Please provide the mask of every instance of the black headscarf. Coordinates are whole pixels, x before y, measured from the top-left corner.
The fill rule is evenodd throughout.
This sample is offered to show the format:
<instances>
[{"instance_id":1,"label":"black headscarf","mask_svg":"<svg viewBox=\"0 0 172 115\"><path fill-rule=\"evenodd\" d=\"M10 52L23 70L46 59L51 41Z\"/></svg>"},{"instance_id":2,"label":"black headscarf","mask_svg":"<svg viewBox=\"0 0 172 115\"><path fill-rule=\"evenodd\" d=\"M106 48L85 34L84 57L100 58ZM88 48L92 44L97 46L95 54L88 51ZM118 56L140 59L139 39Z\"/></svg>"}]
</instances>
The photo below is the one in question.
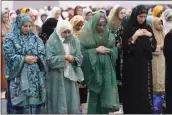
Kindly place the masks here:
<instances>
[{"instance_id":1,"label":"black headscarf","mask_svg":"<svg viewBox=\"0 0 172 115\"><path fill-rule=\"evenodd\" d=\"M144 13L148 14L148 11L145 6L141 5L140 5L136 7L135 7L132 12L132 13L127 22L127 23L124 28L124 32L123 36L124 34L124 39L127 39L125 38L129 39L135 32L136 31L140 28L146 28L147 24L146 23L146 18L145 21L143 24L138 23L137 18L137 16Z\"/></svg>"},{"instance_id":2,"label":"black headscarf","mask_svg":"<svg viewBox=\"0 0 172 115\"><path fill-rule=\"evenodd\" d=\"M54 32L54 27L55 29L58 21L59 20L57 20L54 18L49 18L49 20L48 18L42 26L42 31L40 35L39 36L43 41L45 44L51 34Z\"/></svg>"}]
</instances>

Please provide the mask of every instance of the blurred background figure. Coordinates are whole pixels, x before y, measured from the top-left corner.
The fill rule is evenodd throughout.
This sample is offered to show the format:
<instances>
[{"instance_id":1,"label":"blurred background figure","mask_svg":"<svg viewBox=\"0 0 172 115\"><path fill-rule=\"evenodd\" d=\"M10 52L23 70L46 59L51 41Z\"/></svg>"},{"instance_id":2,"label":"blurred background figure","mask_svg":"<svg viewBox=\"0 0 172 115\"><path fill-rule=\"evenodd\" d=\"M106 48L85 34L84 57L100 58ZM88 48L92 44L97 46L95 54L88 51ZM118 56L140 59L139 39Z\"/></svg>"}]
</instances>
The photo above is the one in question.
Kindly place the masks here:
<instances>
[{"instance_id":1,"label":"blurred background figure","mask_svg":"<svg viewBox=\"0 0 172 115\"><path fill-rule=\"evenodd\" d=\"M92 10L89 8L85 8L83 9L83 13L84 21L85 23L92 18Z\"/></svg>"},{"instance_id":2,"label":"blurred background figure","mask_svg":"<svg viewBox=\"0 0 172 115\"><path fill-rule=\"evenodd\" d=\"M154 7L152 11L152 15L155 17L161 17L162 14L165 9L164 6L158 5Z\"/></svg>"},{"instance_id":3,"label":"blurred background figure","mask_svg":"<svg viewBox=\"0 0 172 115\"><path fill-rule=\"evenodd\" d=\"M84 20L83 16L77 15L73 17L70 21L71 24L73 28L72 27L72 32L77 38L79 36L82 29L82 27L84 24Z\"/></svg>"},{"instance_id":4,"label":"blurred background figure","mask_svg":"<svg viewBox=\"0 0 172 115\"><path fill-rule=\"evenodd\" d=\"M13 23L17 16L16 11L15 10L11 10L9 13L10 18L9 16L10 21L11 25Z\"/></svg>"}]
</instances>

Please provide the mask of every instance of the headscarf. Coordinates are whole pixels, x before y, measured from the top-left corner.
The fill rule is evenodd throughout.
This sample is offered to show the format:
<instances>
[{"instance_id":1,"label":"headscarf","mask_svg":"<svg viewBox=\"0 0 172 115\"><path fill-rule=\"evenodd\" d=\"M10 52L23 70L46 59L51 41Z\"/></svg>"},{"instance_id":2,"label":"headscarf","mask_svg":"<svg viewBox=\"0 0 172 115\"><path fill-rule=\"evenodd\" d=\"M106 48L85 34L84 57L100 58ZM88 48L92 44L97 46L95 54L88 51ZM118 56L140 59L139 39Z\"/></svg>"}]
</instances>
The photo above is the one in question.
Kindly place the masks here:
<instances>
[{"instance_id":1,"label":"headscarf","mask_svg":"<svg viewBox=\"0 0 172 115\"><path fill-rule=\"evenodd\" d=\"M109 25L111 30L114 31L115 31L120 27L121 19L120 20L119 15L120 11L123 11L121 10L125 8L118 6L120 7L117 7L113 15L112 16L112 17L109 21Z\"/></svg>"},{"instance_id":2,"label":"headscarf","mask_svg":"<svg viewBox=\"0 0 172 115\"><path fill-rule=\"evenodd\" d=\"M160 13L164 10L164 7L162 6L156 6L153 8L152 15L155 17L157 17L159 14Z\"/></svg>"},{"instance_id":3,"label":"headscarf","mask_svg":"<svg viewBox=\"0 0 172 115\"><path fill-rule=\"evenodd\" d=\"M164 44L164 39L165 35L164 35L162 22L161 18L155 17L154 17L152 21L152 22L151 26L154 33L155 38L157 42L157 51L161 51L160 48L160 46Z\"/></svg>"},{"instance_id":4,"label":"headscarf","mask_svg":"<svg viewBox=\"0 0 172 115\"><path fill-rule=\"evenodd\" d=\"M58 7L52 7L54 8L50 11L48 16L47 19L51 18L55 18L55 15L57 11L61 11L62 10ZM62 20L62 19L61 15L60 15L58 20Z\"/></svg>"},{"instance_id":5,"label":"headscarf","mask_svg":"<svg viewBox=\"0 0 172 115\"><path fill-rule=\"evenodd\" d=\"M29 11L29 8L22 8L20 12L21 14L25 14L28 9Z\"/></svg>"},{"instance_id":6,"label":"headscarf","mask_svg":"<svg viewBox=\"0 0 172 115\"><path fill-rule=\"evenodd\" d=\"M62 32L68 29L68 30L72 31L72 26L69 21L65 20L60 20L60 22L59 20L55 30L57 34L59 37L59 38L63 39L61 35Z\"/></svg>"},{"instance_id":7,"label":"headscarf","mask_svg":"<svg viewBox=\"0 0 172 115\"><path fill-rule=\"evenodd\" d=\"M41 26L42 27L43 22L42 22L38 11L34 9L30 9L30 12L29 10L28 14L30 17L35 16L36 18L35 22L33 23L32 27L33 33L34 31L37 35L40 31Z\"/></svg>"},{"instance_id":8,"label":"headscarf","mask_svg":"<svg viewBox=\"0 0 172 115\"><path fill-rule=\"evenodd\" d=\"M62 15L64 19L65 20L69 20L69 13L67 11L63 11L62 14Z\"/></svg>"},{"instance_id":9,"label":"headscarf","mask_svg":"<svg viewBox=\"0 0 172 115\"><path fill-rule=\"evenodd\" d=\"M39 12L38 11L34 9L30 9L30 12L29 10L28 14L31 18L31 16L36 16L37 17L36 20L38 17Z\"/></svg>"},{"instance_id":10,"label":"headscarf","mask_svg":"<svg viewBox=\"0 0 172 115\"><path fill-rule=\"evenodd\" d=\"M107 10L101 9L97 11L105 14L105 16L107 16L106 11Z\"/></svg>"},{"instance_id":11,"label":"headscarf","mask_svg":"<svg viewBox=\"0 0 172 115\"><path fill-rule=\"evenodd\" d=\"M9 12L10 20L11 25L12 24L16 18L17 16L16 12L14 11L16 10L12 10Z\"/></svg>"},{"instance_id":12,"label":"headscarf","mask_svg":"<svg viewBox=\"0 0 172 115\"><path fill-rule=\"evenodd\" d=\"M74 16L78 15L77 12L77 11L79 8L83 9L81 5L80 7L79 5L75 7L74 12Z\"/></svg>"},{"instance_id":13,"label":"headscarf","mask_svg":"<svg viewBox=\"0 0 172 115\"><path fill-rule=\"evenodd\" d=\"M7 21L9 22L5 23L4 23L2 19L5 13L8 13L9 16L9 12L6 10L2 10L2 16L1 14L2 18L1 16L2 24L2 35L0 36L5 36L10 30L10 25L11 27L10 23L10 20ZM9 19L9 17L7 18Z\"/></svg>"},{"instance_id":14,"label":"headscarf","mask_svg":"<svg viewBox=\"0 0 172 115\"><path fill-rule=\"evenodd\" d=\"M50 18L46 20L42 27L42 31L39 36L41 36L39 37L43 40L44 44L46 43L50 36L54 31L55 27L56 29L57 23L58 21L54 18Z\"/></svg>"},{"instance_id":15,"label":"headscarf","mask_svg":"<svg viewBox=\"0 0 172 115\"><path fill-rule=\"evenodd\" d=\"M80 24L84 25L84 20L83 16L77 15L73 17L70 21L70 22L72 25L73 26L72 31L73 34L78 37L79 36L82 29L79 31L78 32L75 28L78 23L82 23Z\"/></svg>"},{"instance_id":16,"label":"headscarf","mask_svg":"<svg viewBox=\"0 0 172 115\"><path fill-rule=\"evenodd\" d=\"M89 8L84 8L83 11L83 17L85 18L88 13L92 13L92 10Z\"/></svg>"},{"instance_id":17,"label":"headscarf","mask_svg":"<svg viewBox=\"0 0 172 115\"><path fill-rule=\"evenodd\" d=\"M19 14L16 18L16 19L11 28L9 35L12 34L14 34L17 38L17 35L20 39L20 37L22 26L23 24L27 22L32 22L32 20L29 15L25 14Z\"/></svg>"},{"instance_id":18,"label":"headscarf","mask_svg":"<svg viewBox=\"0 0 172 115\"><path fill-rule=\"evenodd\" d=\"M85 35L86 36L90 39L94 39L97 45L98 45L100 41L98 31L97 33L96 27L100 17L102 16L105 17L105 18L107 22L107 19L104 13L103 13L98 12L94 14L92 18L87 22L89 23L86 23L82 29L82 33L81 31L79 38L84 39L85 39ZM107 38L109 35L109 27L107 23L106 26L104 28L104 34L102 39L106 39L107 39ZM104 40L106 41L108 40Z\"/></svg>"},{"instance_id":19,"label":"headscarf","mask_svg":"<svg viewBox=\"0 0 172 115\"><path fill-rule=\"evenodd\" d=\"M164 11L161 17L161 18L163 22L164 30L165 35L171 30L172 26L172 20L171 22L167 21L168 17L172 16L172 9L168 9Z\"/></svg>"}]
</instances>

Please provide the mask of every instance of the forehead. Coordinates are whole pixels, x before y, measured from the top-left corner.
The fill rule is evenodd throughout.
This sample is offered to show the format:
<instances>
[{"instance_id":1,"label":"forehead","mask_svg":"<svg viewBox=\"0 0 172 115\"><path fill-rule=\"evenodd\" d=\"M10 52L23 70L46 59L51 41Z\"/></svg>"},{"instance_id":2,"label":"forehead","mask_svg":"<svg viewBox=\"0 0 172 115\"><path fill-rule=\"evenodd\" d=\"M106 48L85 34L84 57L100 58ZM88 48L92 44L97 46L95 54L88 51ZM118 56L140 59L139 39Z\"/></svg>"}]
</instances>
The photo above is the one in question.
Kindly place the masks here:
<instances>
[{"instance_id":1,"label":"forehead","mask_svg":"<svg viewBox=\"0 0 172 115\"><path fill-rule=\"evenodd\" d=\"M120 12L125 12L127 10L123 8Z\"/></svg>"},{"instance_id":2,"label":"forehead","mask_svg":"<svg viewBox=\"0 0 172 115\"><path fill-rule=\"evenodd\" d=\"M147 16L147 14L145 13L140 14L138 15L139 17L142 16Z\"/></svg>"},{"instance_id":3,"label":"forehead","mask_svg":"<svg viewBox=\"0 0 172 115\"><path fill-rule=\"evenodd\" d=\"M8 12L6 12L2 15L4 16L8 16L9 15Z\"/></svg>"},{"instance_id":4,"label":"forehead","mask_svg":"<svg viewBox=\"0 0 172 115\"><path fill-rule=\"evenodd\" d=\"M65 30L61 33L70 33L72 31L68 29Z\"/></svg>"},{"instance_id":5,"label":"forehead","mask_svg":"<svg viewBox=\"0 0 172 115\"><path fill-rule=\"evenodd\" d=\"M30 22L25 22L23 25L24 26L33 24Z\"/></svg>"},{"instance_id":6,"label":"forehead","mask_svg":"<svg viewBox=\"0 0 172 115\"><path fill-rule=\"evenodd\" d=\"M83 25L83 21L79 21L76 25L78 26L82 26Z\"/></svg>"},{"instance_id":7,"label":"forehead","mask_svg":"<svg viewBox=\"0 0 172 115\"><path fill-rule=\"evenodd\" d=\"M102 16L99 18L99 22L97 23L102 23L106 22L106 20L104 16Z\"/></svg>"}]
</instances>

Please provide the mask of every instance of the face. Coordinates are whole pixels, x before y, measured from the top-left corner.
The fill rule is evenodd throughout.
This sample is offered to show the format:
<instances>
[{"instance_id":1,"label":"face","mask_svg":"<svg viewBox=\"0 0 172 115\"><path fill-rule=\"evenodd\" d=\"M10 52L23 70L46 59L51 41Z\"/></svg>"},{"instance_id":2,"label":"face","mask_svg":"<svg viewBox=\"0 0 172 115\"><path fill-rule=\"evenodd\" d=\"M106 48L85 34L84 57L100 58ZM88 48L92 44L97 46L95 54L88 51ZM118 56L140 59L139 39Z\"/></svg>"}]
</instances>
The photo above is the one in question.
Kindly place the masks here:
<instances>
[{"instance_id":1,"label":"face","mask_svg":"<svg viewBox=\"0 0 172 115\"><path fill-rule=\"evenodd\" d=\"M68 11L69 15L73 16L74 15L74 11L75 10L71 9L69 10Z\"/></svg>"},{"instance_id":2,"label":"face","mask_svg":"<svg viewBox=\"0 0 172 115\"><path fill-rule=\"evenodd\" d=\"M96 27L97 32L100 34L104 32L104 28L106 25L106 21L104 17L101 17L99 20L99 22ZM104 20L105 21L100 21L100 20Z\"/></svg>"},{"instance_id":3,"label":"face","mask_svg":"<svg viewBox=\"0 0 172 115\"><path fill-rule=\"evenodd\" d=\"M42 21L45 21L47 17L46 15L43 15L41 18Z\"/></svg>"},{"instance_id":4,"label":"face","mask_svg":"<svg viewBox=\"0 0 172 115\"><path fill-rule=\"evenodd\" d=\"M71 35L71 31L68 29L67 29L61 33L61 37L66 39L67 38Z\"/></svg>"},{"instance_id":5,"label":"face","mask_svg":"<svg viewBox=\"0 0 172 115\"><path fill-rule=\"evenodd\" d=\"M126 15L126 11L127 10L123 9L119 12L119 18L122 20Z\"/></svg>"},{"instance_id":6,"label":"face","mask_svg":"<svg viewBox=\"0 0 172 115\"><path fill-rule=\"evenodd\" d=\"M76 12L77 12L77 15L81 15L81 17L83 13L83 9L82 8L78 8Z\"/></svg>"},{"instance_id":7,"label":"face","mask_svg":"<svg viewBox=\"0 0 172 115\"><path fill-rule=\"evenodd\" d=\"M88 22L89 18L90 20L92 16L92 13L90 12L86 14L85 18Z\"/></svg>"},{"instance_id":8,"label":"face","mask_svg":"<svg viewBox=\"0 0 172 115\"><path fill-rule=\"evenodd\" d=\"M78 31L80 31L83 25L82 21L81 23L76 24L75 29Z\"/></svg>"},{"instance_id":9,"label":"face","mask_svg":"<svg viewBox=\"0 0 172 115\"><path fill-rule=\"evenodd\" d=\"M32 25L32 23L31 22L27 22L23 24L21 29L22 33L27 34L30 32Z\"/></svg>"},{"instance_id":10,"label":"face","mask_svg":"<svg viewBox=\"0 0 172 115\"><path fill-rule=\"evenodd\" d=\"M57 11L55 14L55 18L58 20L61 14L61 11Z\"/></svg>"},{"instance_id":11,"label":"face","mask_svg":"<svg viewBox=\"0 0 172 115\"><path fill-rule=\"evenodd\" d=\"M167 20L168 21L172 22L172 16L169 16Z\"/></svg>"},{"instance_id":12,"label":"face","mask_svg":"<svg viewBox=\"0 0 172 115\"><path fill-rule=\"evenodd\" d=\"M145 21L147 17L147 15L148 14L145 13L141 14L137 16L137 20L139 24L143 24Z\"/></svg>"},{"instance_id":13,"label":"face","mask_svg":"<svg viewBox=\"0 0 172 115\"><path fill-rule=\"evenodd\" d=\"M3 18L4 19L2 19L4 23L7 23L9 20L9 14L8 13L4 13Z\"/></svg>"},{"instance_id":14,"label":"face","mask_svg":"<svg viewBox=\"0 0 172 115\"><path fill-rule=\"evenodd\" d=\"M37 17L38 16L32 15L34 16L31 16L32 21L35 22Z\"/></svg>"}]
</instances>

